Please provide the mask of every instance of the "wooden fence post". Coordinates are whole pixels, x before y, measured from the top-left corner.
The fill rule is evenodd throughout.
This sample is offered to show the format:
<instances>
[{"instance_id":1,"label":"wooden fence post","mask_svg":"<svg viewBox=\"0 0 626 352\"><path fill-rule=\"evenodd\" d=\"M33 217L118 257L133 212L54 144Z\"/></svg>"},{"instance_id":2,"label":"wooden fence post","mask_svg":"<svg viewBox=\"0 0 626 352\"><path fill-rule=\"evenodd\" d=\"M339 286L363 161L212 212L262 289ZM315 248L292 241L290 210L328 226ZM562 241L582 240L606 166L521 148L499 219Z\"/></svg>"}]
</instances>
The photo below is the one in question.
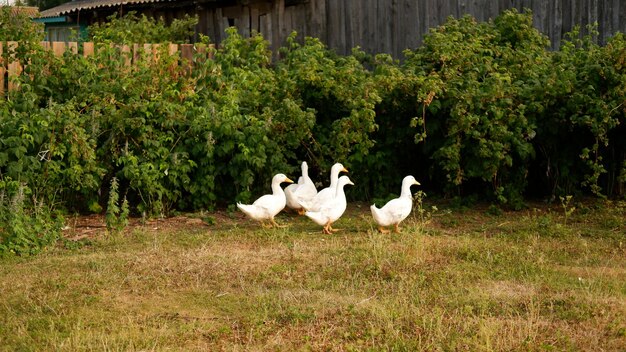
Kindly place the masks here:
<instances>
[{"instance_id":1,"label":"wooden fence post","mask_svg":"<svg viewBox=\"0 0 626 352\"><path fill-rule=\"evenodd\" d=\"M143 57L149 61L147 62L152 62L152 55L148 56L148 53L151 53L152 44L143 44Z\"/></svg>"},{"instance_id":2,"label":"wooden fence post","mask_svg":"<svg viewBox=\"0 0 626 352\"><path fill-rule=\"evenodd\" d=\"M138 62L140 55L140 45L138 44L133 44L133 64L137 62Z\"/></svg>"},{"instance_id":3,"label":"wooden fence post","mask_svg":"<svg viewBox=\"0 0 626 352\"><path fill-rule=\"evenodd\" d=\"M8 42L0 42L0 97L8 92L18 89L18 84L14 83L15 78L21 75L24 69L15 52L19 46L19 42L12 41ZM174 63L168 70L182 69L186 74L190 74L193 69L194 63L194 53L198 54L198 62L200 63L213 58L214 44L177 44L169 43L167 47L167 53L170 55L179 55L179 60L178 64ZM146 55L145 59L152 63L157 63L160 59L160 44L133 44L120 46L121 51L125 65L130 68L142 59L142 55ZM68 50L77 56L79 53L79 45L82 45L82 56L87 57L95 55L95 44L92 42L84 42L79 44L78 42L41 42L41 46L46 50L51 50L55 56L60 57ZM9 57L3 59L3 53Z\"/></svg>"},{"instance_id":4,"label":"wooden fence post","mask_svg":"<svg viewBox=\"0 0 626 352\"><path fill-rule=\"evenodd\" d=\"M123 59L127 68L129 68L131 64L131 60L132 56L130 46L128 45L122 45L121 50L121 55L123 55Z\"/></svg>"},{"instance_id":5,"label":"wooden fence post","mask_svg":"<svg viewBox=\"0 0 626 352\"><path fill-rule=\"evenodd\" d=\"M192 72L191 71L193 64L193 44L182 44L180 45L181 57L181 65L185 70L188 74Z\"/></svg>"},{"instance_id":6,"label":"wooden fence post","mask_svg":"<svg viewBox=\"0 0 626 352\"><path fill-rule=\"evenodd\" d=\"M8 68L8 92L16 89L20 86L12 82L12 78L20 75L22 71L22 67L16 56L14 52L18 47L18 43L13 41L7 43L7 47L11 56L14 60L9 59ZM10 52L13 51L13 53Z\"/></svg>"},{"instance_id":7,"label":"wooden fence post","mask_svg":"<svg viewBox=\"0 0 626 352\"><path fill-rule=\"evenodd\" d=\"M195 45L196 49L196 50L199 55L198 56L197 63L203 63L206 61L208 53L208 49L207 45L202 43L199 43Z\"/></svg>"},{"instance_id":8,"label":"wooden fence post","mask_svg":"<svg viewBox=\"0 0 626 352\"><path fill-rule=\"evenodd\" d=\"M175 55L178 51L178 45L173 43L170 43L168 47L168 51L169 55Z\"/></svg>"},{"instance_id":9,"label":"wooden fence post","mask_svg":"<svg viewBox=\"0 0 626 352\"><path fill-rule=\"evenodd\" d=\"M3 44L0 40L0 96L3 96L5 91L4 85L5 83L4 74L5 76L5 62L3 58L2 59L3 48Z\"/></svg>"},{"instance_id":10,"label":"wooden fence post","mask_svg":"<svg viewBox=\"0 0 626 352\"><path fill-rule=\"evenodd\" d=\"M214 56L215 44L209 44L208 59L212 60Z\"/></svg>"},{"instance_id":11,"label":"wooden fence post","mask_svg":"<svg viewBox=\"0 0 626 352\"><path fill-rule=\"evenodd\" d=\"M157 44L159 43L155 44L152 44L152 59L154 63L159 62L160 58L160 50L161 44Z\"/></svg>"},{"instance_id":12,"label":"wooden fence post","mask_svg":"<svg viewBox=\"0 0 626 352\"><path fill-rule=\"evenodd\" d=\"M84 57L93 56L94 54L94 43L92 42L87 42L83 43L83 55Z\"/></svg>"},{"instance_id":13,"label":"wooden fence post","mask_svg":"<svg viewBox=\"0 0 626 352\"><path fill-rule=\"evenodd\" d=\"M66 45L65 42L52 42L52 48L54 55L58 57L63 55L66 49Z\"/></svg>"},{"instance_id":14,"label":"wooden fence post","mask_svg":"<svg viewBox=\"0 0 626 352\"><path fill-rule=\"evenodd\" d=\"M68 48L73 54L77 54L78 52L78 43L76 42L69 42L68 44Z\"/></svg>"}]
</instances>

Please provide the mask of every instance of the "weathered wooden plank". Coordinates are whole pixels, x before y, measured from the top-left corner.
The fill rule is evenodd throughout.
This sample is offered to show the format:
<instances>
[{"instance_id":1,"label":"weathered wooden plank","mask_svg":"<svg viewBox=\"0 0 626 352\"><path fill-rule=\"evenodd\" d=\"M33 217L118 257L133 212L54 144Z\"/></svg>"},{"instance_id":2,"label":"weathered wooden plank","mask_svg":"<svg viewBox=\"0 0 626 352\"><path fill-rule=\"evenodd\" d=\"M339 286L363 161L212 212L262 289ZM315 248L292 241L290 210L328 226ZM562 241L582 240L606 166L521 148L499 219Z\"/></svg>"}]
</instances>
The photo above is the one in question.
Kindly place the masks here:
<instances>
[{"instance_id":1,"label":"weathered wooden plank","mask_svg":"<svg viewBox=\"0 0 626 352\"><path fill-rule=\"evenodd\" d=\"M339 21L340 19L338 15L338 1L328 1L327 4L328 8L327 27L327 36L324 41L331 47L335 48L339 48L341 46L341 42L337 39L339 34Z\"/></svg>"},{"instance_id":2,"label":"weathered wooden plank","mask_svg":"<svg viewBox=\"0 0 626 352\"><path fill-rule=\"evenodd\" d=\"M273 37L272 29L271 16L267 14L263 14L259 16L259 25L262 33L265 39L271 42L271 40Z\"/></svg>"},{"instance_id":3,"label":"weathered wooden plank","mask_svg":"<svg viewBox=\"0 0 626 352\"><path fill-rule=\"evenodd\" d=\"M216 9L208 9L204 11L208 12L207 13L207 24L210 30L204 34L209 36L210 42L218 42L221 40L220 31L220 25L218 20L216 17Z\"/></svg>"},{"instance_id":4,"label":"weathered wooden plank","mask_svg":"<svg viewBox=\"0 0 626 352\"><path fill-rule=\"evenodd\" d=\"M554 13L553 29L551 37L552 46L557 48L560 47L562 35L563 19L563 0L555 0Z\"/></svg>"},{"instance_id":5,"label":"weathered wooden plank","mask_svg":"<svg viewBox=\"0 0 626 352\"><path fill-rule=\"evenodd\" d=\"M325 0L311 0L309 9L310 13L310 17L312 20L310 29L306 35L309 36L316 36L324 41L327 37L327 24L326 26L327 13L326 8L327 8Z\"/></svg>"},{"instance_id":6,"label":"weathered wooden plank","mask_svg":"<svg viewBox=\"0 0 626 352\"><path fill-rule=\"evenodd\" d=\"M181 57L183 60L187 60L188 62L192 62L193 58L193 44L180 44L179 48L180 46Z\"/></svg>"},{"instance_id":7,"label":"weathered wooden plank","mask_svg":"<svg viewBox=\"0 0 626 352\"><path fill-rule=\"evenodd\" d=\"M8 76L7 74L8 83L7 85L8 91L12 91L19 88L19 84L15 83L14 79L22 73L23 69L21 64L13 55L9 55L13 57L12 60L10 57L7 67ZM12 41L8 41L6 46L8 52L12 52L14 53L18 46L18 42Z\"/></svg>"},{"instance_id":8,"label":"weathered wooden plank","mask_svg":"<svg viewBox=\"0 0 626 352\"><path fill-rule=\"evenodd\" d=\"M4 96L5 90L5 74L6 70L5 65L5 61L3 58L3 43L4 42L0 41L0 97Z\"/></svg>"},{"instance_id":9,"label":"weathered wooden plank","mask_svg":"<svg viewBox=\"0 0 626 352\"><path fill-rule=\"evenodd\" d=\"M606 0L602 0L597 2L597 7L596 11L598 26L598 30L600 34L599 39L600 42L602 43L606 42L605 31L607 25L608 19L605 15L605 11L604 9L607 2Z\"/></svg>"},{"instance_id":10,"label":"weathered wooden plank","mask_svg":"<svg viewBox=\"0 0 626 352\"><path fill-rule=\"evenodd\" d=\"M422 43L426 34L429 32L429 28L436 27L438 24L440 15L434 9L436 1L426 1L420 2L415 7L415 11L416 27L417 33L415 33L416 42L409 45L409 46L413 47L417 46L418 43Z\"/></svg>"},{"instance_id":11,"label":"weathered wooden plank","mask_svg":"<svg viewBox=\"0 0 626 352\"><path fill-rule=\"evenodd\" d=\"M131 49L129 45L122 45L121 50L121 54L126 66L127 67L129 67L131 65L132 57Z\"/></svg>"},{"instance_id":12,"label":"weathered wooden plank","mask_svg":"<svg viewBox=\"0 0 626 352\"><path fill-rule=\"evenodd\" d=\"M351 49L355 47L361 43L362 39L360 35L360 28L359 24L362 16L361 11L363 5L364 5L363 0L354 0L349 2L345 2L344 12L343 16L345 25L346 47L346 54L350 53Z\"/></svg>"},{"instance_id":13,"label":"weathered wooden plank","mask_svg":"<svg viewBox=\"0 0 626 352\"><path fill-rule=\"evenodd\" d=\"M285 9L283 18L284 22L283 21L284 26L290 34L292 30L294 30L298 32L301 36L301 32L296 19L297 14L294 8L296 6L290 6Z\"/></svg>"},{"instance_id":14,"label":"weathered wooden plank","mask_svg":"<svg viewBox=\"0 0 626 352\"><path fill-rule=\"evenodd\" d=\"M93 56L94 54L94 43L92 42L84 42L83 45L83 56L86 57Z\"/></svg>"},{"instance_id":15,"label":"weathered wooden plank","mask_svg":"<svg viewBox=\"0 0 626 352\"><path fill-rule=\"evenodd\" d=\"M393 56L398 58L403 57L403 53L405 49L415 49L415 43L423 41L422 40L421 34L425 33L421 29L424 25L425 19L420 17L420 15L418 11L419 7L418 3L411 1L407 1L405 0L400 15L402 22L398 26L397 31L400 35L402 39L401 41L401 45L394 50ZM436 7L431 3L431 7L432 13L436 13Z\"/></svg>"},{"instance_id":16,"label":"weathered wooden plank","mask_svg":"<svg viewBox=\"0 0 626 352\"><path fill-rule=\"evenodd\" d=\"M195 63L197 64L201 64L205 62L206 62L208 55L208 48L206 44L201 43L197 43L196 45L195 43L195 50L197 54Z\"/></svg>"},{"instance_id":17,"label":"weathered wooden plank","mask_svg":"<svg viewBox=\"0 0 626 352\"><path fill-rule=\"evenodd\" d=\"M610 11L612 15L612 19L611 21L613 30L610 33L614 33L618 31L626 32L626 21L621 21L622 26L620 29L620 14L623 9L626 13L626 6L621 4L622 0L613 0L611 5L611 9ZM625 18L626 14L625 12L621 18Z\"/></svg>"},{"instance_id":18,"label":"weathered wooden plank","mask_svg":"<svg viewBox=\"0 0 626 352\"><path fill-rule=\"evenodd\" d=\"M70 50L73 54L77 54L78 52L78 43L76 42L68 42L67 44L68 50Z\"/></svg>"},{"instance_id":19,"label":"weathered wooden plank","mask_svg":"<svg viewBox=\"0 0 626 352\"><path fill-rule=\"evenodd\" d=\"M308 11L308 4L301 4L296 7L298 9L295 12L297 16L295 20L297 23L297 27L302 38L309 34L311 30L310 28L311 24L308 20L309 16ZM291 33L288 29L288 34Z\"/></svg>"},{"instance_id":20,"label":"weathered wooden plank","mask_svg":"<svg viewBox=\"0 0 626 352\"><path fill-rule=\"evenodd\" d=\"M62 56L64 53L66 49L66 43L64 42L52 42L52 50L55 56Z\"/></svg>"},{"instance_id":21,"label":"weathered wooden plank","mask_svg":"<svg viewBox=\"0 0 626 352\"><path fill-rule=\"evenodd\" d=\"M622 3L620 3L619 11L620 15L618 17L617 22L621 26L619 26L618 30L623 33L626 33L626 20L623 19L626 19L626 4Z\"/></svg>"},{"instance_id":22,"label":"weathered wooden plank","mask_svg":"<svg viewBox=\"0 0 626 352\"><path fill-rule=\"evenodd\" d=\"M215 40L219 42L223 41L225 37L225 29L228 28L228 21L226 17L224 15L221 8L217 8L215 12L215 22L217 23L218 27L217 35Z\"/></svg>"},{"instance_id":23,"label":"weathered wooden plank","mask_svg":"<svg viewBox=\"0 0 626 352\"><path fill-rule=\"evenodd\" d=\"M238 28L242 36L246 38L250 37L251 33L250 20L250 7L248 6L243 6L240 15Z\"/></svg>"},{"instance_id":24,"label":"weathered wooden plank","mask_svg":"<svg viewBox=\"0 0 626 352\"><path fill-rule=\"evenodd\" d=\"M275 24L276 28L276 34L275 32L276 38L273 44L273 48L275 52L279 49L283 41L286 36L286 30L284 27L284 18L285 0L276 0L277 15Z\"/></svg>"},{"instance_id":25,"label":"weathered wooden plank","mask_svg":"<svg viewBox=\"0 0 626 352\"><path fill-rule=\"evenodd\" d=\"M168 45L168 54L171 55L175 55L178 51L178 44L170 43Z\"/></svg>"},{"instance_id":26,"label":"weathered wooden plank","mask_svg":"<svg viewBox=\"0 0 626 352\"><path fill-rule=\"evenodd\" d=\"M142 46L138 44L133 44L133 60L132 58L133 63L137 62L140 60L141 56L141 52Z\"/></svg>"},{"instance_id":27,"label":"weathered wooden plank","mask_svg":"<svg viewBox=\"0 0 626 352\"><path fill-rule=\"evenodd\" d=\"M143 44L143 49L142 54L143 58L149 62L152 60L152 55L150 55L150 54L152 50L152 44Z\"/></svg>"},{"instance_id":28,"label":"weathered wooden plank","mask_svg":"<svg viewBox=\"0 0 626 352\"><path fill-rule=\"evenodd\" d=\"M250 15L251 31L257 32L258 33L260 32L259 21L259 16L260 14L258 5L254 4L251 4L250 11Z\"/></svg>"},{"instance_id":29,"label":"weathered wooden plank","mask_svg":"<svg viewBox=\"0 0 626 352\"><path fill-rule=\"evenodd\" d=\"M572 0L572 28L577 25L581 25L583 17L582 13L584 12L583 4L584 6L584 1L580 0Z\"/></svg>"},{"instance_id":30,"label":"weathered wooden plank","mask_svg":"<svg viewBox=\"0 0 626 352\"><path fill-rule=\"evenodd\" d=\"M387 0L378 0L379 17L377 22L379 23L379 28L381 35L378 39L379 48L382 48L381 52L392 53L393 48L392 45L392 34L393 32L392 21L389 20L392 15L391 7L392 3Z\"/></svg>"}]
</instances>

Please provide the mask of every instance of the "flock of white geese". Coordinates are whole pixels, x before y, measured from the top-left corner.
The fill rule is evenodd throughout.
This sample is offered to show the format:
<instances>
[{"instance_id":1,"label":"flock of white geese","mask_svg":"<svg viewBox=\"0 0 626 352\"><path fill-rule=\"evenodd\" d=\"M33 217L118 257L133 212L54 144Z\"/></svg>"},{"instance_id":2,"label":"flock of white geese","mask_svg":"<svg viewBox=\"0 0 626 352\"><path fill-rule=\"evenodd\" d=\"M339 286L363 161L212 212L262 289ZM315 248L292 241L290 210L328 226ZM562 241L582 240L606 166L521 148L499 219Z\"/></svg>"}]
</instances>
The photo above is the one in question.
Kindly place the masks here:
<instances>
[{"instance_id":1,"label":"flock of white geese","mask_svg":"<svg viewBox=\"0 0 626 352\"><path fill-rule=\"evenodd\" d=\"M332 224L342 216L346 209L347 203L343 186L355 184L345 175L339 177L340 172L349 172L341 163L337 163L332 166L330 173L330 185L318 192L314 183L308 175L308 163L302 162L302 175L296 184L284 174L277 174L273 177L271 187L272 193L261 196L252 204L237 203L237 207L249 217L260 222L263 227L271 226L282 227L275 222L274 217L287 206L301 214L305 215L324 228L322 233L331 234L337 230L332 228ZM412 196L410 188L413 185L421 185L410 175L403 178L400 196L387 202L382 208L377 208L374 204L370 207L373 218L378 225L380 233L388 233L389 231L386 227L393 226L395 232L400 232L399 225L412 211ZM283 190L281 183L293 183Z\"/></svg>"}]
</instances>

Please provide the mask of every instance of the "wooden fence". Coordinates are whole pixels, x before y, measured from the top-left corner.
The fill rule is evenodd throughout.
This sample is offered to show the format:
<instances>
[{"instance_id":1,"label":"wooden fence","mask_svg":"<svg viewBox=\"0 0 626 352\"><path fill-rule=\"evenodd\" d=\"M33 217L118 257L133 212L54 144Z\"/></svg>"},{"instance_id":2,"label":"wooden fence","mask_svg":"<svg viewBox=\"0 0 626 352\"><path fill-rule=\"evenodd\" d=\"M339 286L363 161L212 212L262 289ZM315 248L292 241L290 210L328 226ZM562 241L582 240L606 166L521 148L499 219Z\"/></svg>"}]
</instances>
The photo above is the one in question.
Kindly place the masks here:
<instances>
[{"instance_id":1,"label":"wooden fence","mask_svg":"<svg viewBox=\"0 0 626 352\"><path fill-rule=\"evenodd\" d=\"M135 44L131 45L122 45L118 46L121 53L127 53L126 58L128 66L138 62L142 53L153 53L153 59L157 59L159 54L162 52L162 47L167 47L167 53L171 55L179 55L179 62L180 66L186 69L192 68L193 58L196 53L206 53L207 58L211 58L211 53L206 45L200 44ZM14 78L22 74L23 70L22 63L16 60L12 60L7 57L18 48L19 43L10 41L8 42L0 42L0 96L4 95L4 92L18 89L14 82ZM41 42L42 47L53 52L54 56L61 56L68 52L86 57L93 56L97 49L93 42ZM213 48L213 43L208 46Z\"/></svg>"},{"instance_id":2,"label":"wooden fence","mask_svg":"<svg viewBox=\"0 0 626 352\"><path fill-rule=\"evenodd\" d=\"M597 22L599 33L598 41L604 44L610 36L619 31L626 32L626 0L418 0L309 0L296 2L297 6L286 6L283 11L274 16L270 33L260 30L267 38L271 38L274 50L291 31L295 30L301 35L319 38L340 54L349 54L352 48L358 45L368 53L388 53L399 59L403 57L403 49L420 47L429 29L443 24L451 16L458 18L466 14L473 15L479 22L494 18L505 10L514 8L520 11L526 8L532 10L534 27L550 37L553 49L558 49L565 34L573 29L575 25L585 26ZM218 43L223 39L217 30L207 34ZM251 23L241 20L236 25ZM200 13L201 22L206 15Z\"/></svg>"}]
</instances>

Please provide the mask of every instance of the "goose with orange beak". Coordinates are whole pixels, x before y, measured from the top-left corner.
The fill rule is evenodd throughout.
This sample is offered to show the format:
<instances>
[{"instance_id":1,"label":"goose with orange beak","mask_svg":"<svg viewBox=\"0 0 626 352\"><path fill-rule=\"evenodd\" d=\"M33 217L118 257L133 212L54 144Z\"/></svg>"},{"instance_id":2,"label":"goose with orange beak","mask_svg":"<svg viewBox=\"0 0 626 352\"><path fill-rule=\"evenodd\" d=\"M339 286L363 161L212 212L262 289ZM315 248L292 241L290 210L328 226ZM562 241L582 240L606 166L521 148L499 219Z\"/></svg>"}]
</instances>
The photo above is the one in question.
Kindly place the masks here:
<instances>
[{"instance_id":1,"label":"goose with orange beak","mask_svg":"<svg viewBox=\"0 0 626 352\"><path fill-rule=\"evenodd\" d=\"M247 205L241 203L237 203L237 207L248 216L253 219L260 222L263 227L280 227L282 227L275 222L274 218L279 212L283 210L286 204L286 198L284 190L281 188L280 184L285 182L289 183L293 183L293 181L283 174L278 174L273 177L271 186L272 194L267 194L260 197L252 204ZM267 221L269 222L269 226L264 223Z\"/></svg>"},{"instance_id":2,"label":"goose with orange beak","mask_svg":"<svg viewBox=\"0 0 626 352\"><path fill-rule=\"evenodd\" d=\"M411 212L412 208L412 196L410 188L413 185L421 185L414 177L409 175L404 178L402 184L400 197L391 200L385 204L382 208L378 209L375 205L371 205L370 209L374 219L378 226L379 231L382 233L386 233L390 232L384 228L392 225L394 226L394 232L398 233L400 232L399 223L405 219Z\"/></svg>"}]
</instances>

